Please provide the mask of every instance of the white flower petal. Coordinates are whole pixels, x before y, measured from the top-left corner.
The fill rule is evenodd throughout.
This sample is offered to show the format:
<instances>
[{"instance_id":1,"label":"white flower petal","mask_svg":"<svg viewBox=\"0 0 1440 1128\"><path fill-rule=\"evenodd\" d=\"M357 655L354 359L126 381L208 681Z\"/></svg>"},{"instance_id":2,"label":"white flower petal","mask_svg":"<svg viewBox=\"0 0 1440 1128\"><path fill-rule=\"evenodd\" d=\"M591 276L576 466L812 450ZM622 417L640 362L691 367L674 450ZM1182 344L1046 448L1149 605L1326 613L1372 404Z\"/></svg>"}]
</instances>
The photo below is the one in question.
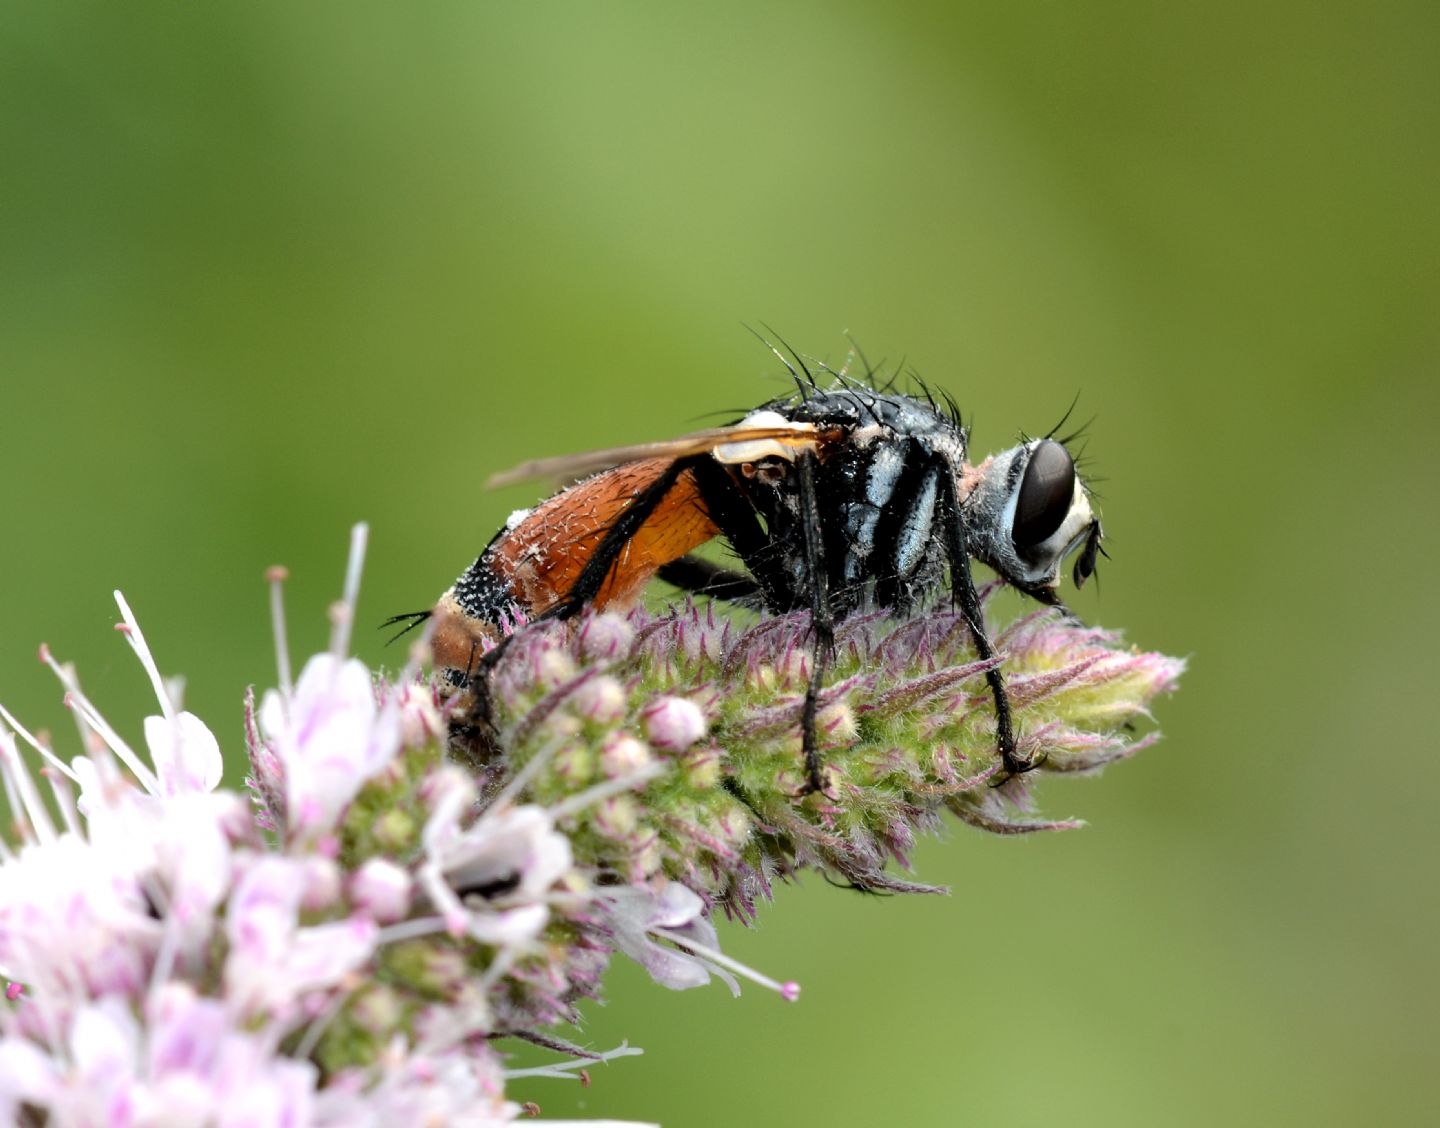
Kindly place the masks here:
<instances>
[{"instance_id":1,"label":"white flower petal","mask_svg":"<svg viewBox=\"0 0 1440 1128\"><path fill-rule=\"evenodd\" d=\"M208 728L194 713L180 712L172 721L160 715L145 718L143 730L161 788L161 794L168 795L212 791L219 785L223 772L223 760L218 743Z\"/></svg>"}]
</instances>

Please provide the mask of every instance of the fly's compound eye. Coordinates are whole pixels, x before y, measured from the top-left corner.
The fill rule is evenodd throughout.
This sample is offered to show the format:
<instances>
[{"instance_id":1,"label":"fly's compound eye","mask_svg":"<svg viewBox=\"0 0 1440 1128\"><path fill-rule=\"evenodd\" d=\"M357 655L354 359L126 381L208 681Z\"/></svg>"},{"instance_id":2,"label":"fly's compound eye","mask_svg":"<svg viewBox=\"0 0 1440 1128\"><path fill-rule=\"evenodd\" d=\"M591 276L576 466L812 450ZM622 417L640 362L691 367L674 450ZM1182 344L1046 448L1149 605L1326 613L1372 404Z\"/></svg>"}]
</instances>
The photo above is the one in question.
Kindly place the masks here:
<instances>
[{"instance_id":1,"label":"fly's compound eye","mask_svg":"<svg viewBox=\"0 0 1440 1128\"><path fill-rule=\"evenodd\" d=\"M1059 529L1070 511L1075 489L1074 461L1062 444L1048 439L1037 443L1031 452L1018 495L1012 529L1012 539L1016 550L1022 554L1046 541Z\"/></svg>"}]
</instances>

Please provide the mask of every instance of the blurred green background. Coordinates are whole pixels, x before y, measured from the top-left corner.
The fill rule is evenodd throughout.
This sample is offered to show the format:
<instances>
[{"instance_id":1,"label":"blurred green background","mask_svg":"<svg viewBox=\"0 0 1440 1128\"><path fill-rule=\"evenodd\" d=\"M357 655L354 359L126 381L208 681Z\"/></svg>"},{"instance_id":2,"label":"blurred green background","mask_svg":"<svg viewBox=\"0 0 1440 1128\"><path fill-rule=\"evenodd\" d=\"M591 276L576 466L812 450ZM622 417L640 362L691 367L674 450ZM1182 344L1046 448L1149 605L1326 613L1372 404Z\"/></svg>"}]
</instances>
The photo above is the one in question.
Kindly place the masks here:
<instances>
[{"instance_id":1,"label":"blurred green background","mask_svg":"<svg viewBox=\"0 0 1440 1128\"><path fill-rule=\"evenodd\" d=\"M781 893L756 930L721 929L734 955L805 986L798 1006L755 990L670 993L619 966L580 1038L603 1048L627 1037L647 1054L599 1071L592 1089L541 1080L516 1087L549 1115L636 1117L670 1124L1419 1124L1436 1104L1435 567L1440 29L1434 3L1280 3L662 5L658 4L7 4L0 18L0 698L32 725L73 732L34 647L46 639L126 732L136 736L149 691L119 639L110 589L124 588L166 670L189 674L188 701L238 757L242 689L274 678L263 568L285 562L296 654L322 645L352 521L372 522L362 622L428 605L534 488L485 493L483 477L527 457L668 436L779 391L778 366L740 324L767 321L804 351L840 362L849 330L872 357L904 358L976 417L979 452L1051 426L1079 391L1114 560L1074 605L1143 645L1193 657L1181 694L1159 705L1164 742L1101 779L1044 785L1045 812L1090 819L1085 831L1018 842L956 828L917 853L919 877L953 886L951 899L862 899L812 878ZM371 662L399 660L363 628L357 650Z\"/></svg>"}]
</instances>

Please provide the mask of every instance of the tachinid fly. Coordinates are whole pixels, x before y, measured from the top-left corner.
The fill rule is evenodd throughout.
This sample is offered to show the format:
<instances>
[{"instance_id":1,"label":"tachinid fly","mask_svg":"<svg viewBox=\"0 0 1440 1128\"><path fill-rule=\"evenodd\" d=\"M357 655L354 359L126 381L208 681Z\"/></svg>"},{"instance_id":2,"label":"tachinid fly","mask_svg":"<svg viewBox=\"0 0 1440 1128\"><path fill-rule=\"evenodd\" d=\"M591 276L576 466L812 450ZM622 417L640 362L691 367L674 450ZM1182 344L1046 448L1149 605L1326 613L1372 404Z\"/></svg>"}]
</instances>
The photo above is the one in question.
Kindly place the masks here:
<instances>
[{"instance_id":1,"label":"tachinid fly","mask_svg":"<svg viewBox=\"0 0 1440 1128\"><path fill-rule=\"evenodd\" d=\"M812 791L822 786L814 716L837 621L862 609L914 614L948 582L983 659L993 657L970 567L972 558L989 566L1008 584L1045 604L1056 605L1061 563L1079 549L1072 575L1077 588L1094 572L1102 529L1067 446L1051 437L1032 439L974 465L967 462L967 433L954 406L839 377L831 388L819 388L807 373L797 377L797 393L764 404L734 424L661 442L527 464L497 480L590 474L531 509L517 513L437 603L432 641L435 665L459 690L471 693L470 719L484 722L487 672L505 648L502 626L520 610L529 621L571 617L585 607L628 606L654 575L693 593L750 602L773 612L810 611L815 659L801 720L806 776ZM987 674L997 720L997 744L1006 778L1037 765L1018 756L1003 676L996 668ZM725 539L745 570L726 569L689 553L717 536Z\"/></svg>"}]
</instances>

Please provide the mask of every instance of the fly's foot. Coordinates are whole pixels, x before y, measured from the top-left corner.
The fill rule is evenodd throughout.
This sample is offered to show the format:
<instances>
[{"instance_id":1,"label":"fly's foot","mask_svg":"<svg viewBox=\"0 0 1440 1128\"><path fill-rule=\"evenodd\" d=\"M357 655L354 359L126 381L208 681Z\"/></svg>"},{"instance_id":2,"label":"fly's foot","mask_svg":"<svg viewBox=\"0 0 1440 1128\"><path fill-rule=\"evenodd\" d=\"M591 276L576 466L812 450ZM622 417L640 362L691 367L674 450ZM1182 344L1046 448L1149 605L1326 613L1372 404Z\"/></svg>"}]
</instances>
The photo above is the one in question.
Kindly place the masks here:
<instances>
[{"instance_id":1,"label":"fly's foot","mask_svg":"<svg viewBox=\"0 0 1440 1128\"><path fill-rule=\"evenodd\" d=\"M814 794L826 795L824 783L818 764L806 764L806 777L794 797L803 800Z\"/></svg>"},{"instance_id":2,"label":"fly's foot","mask_svg":"<svg viewBox=\"0 0 1440 1128\"><path fill-rule=\"evenodd\" d=\"M1048 753L1043 751L1027 758L1019 756L1013 749L1001 749L1001 772L991 782L990 787L1000 787L1014 777L1027 774L1043 766L1048 761Z\"/></svg>"}]
</instances>

